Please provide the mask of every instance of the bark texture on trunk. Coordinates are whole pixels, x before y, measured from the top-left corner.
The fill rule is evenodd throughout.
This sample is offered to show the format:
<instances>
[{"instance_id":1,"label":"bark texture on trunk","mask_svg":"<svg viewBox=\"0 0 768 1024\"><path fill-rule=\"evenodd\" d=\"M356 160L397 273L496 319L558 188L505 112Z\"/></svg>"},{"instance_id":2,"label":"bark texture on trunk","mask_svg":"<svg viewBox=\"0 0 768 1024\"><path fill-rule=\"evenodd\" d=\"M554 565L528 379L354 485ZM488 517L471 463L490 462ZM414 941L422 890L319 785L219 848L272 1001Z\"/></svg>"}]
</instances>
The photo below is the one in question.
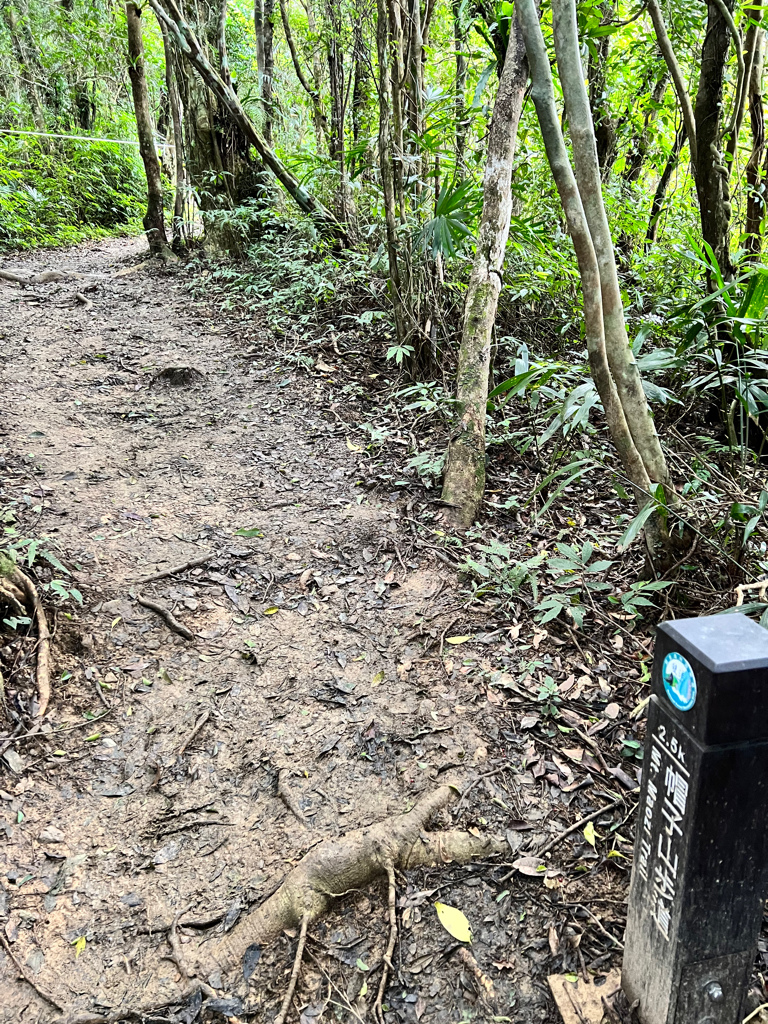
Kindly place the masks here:
<instances>
[{"instance_id":1,"label":"bark texture on trunk","mask_svg":"<svg viewBox=\"0 0 768 1024\"><path fill-rule=\"evenodd\" d=\"M390 54L389 13L386 6L386 0L377 0L377 50L379 70L379 159L385 210L385 219L389 272L389 289L392 302L397 342L401 345L406 344L408 332L402 295L402 284L398 256L394 163L392 147L391 116L392 94L390 72Z\"/></svg>"},{"instance_id":2,"label":"bark texture on trunk","mask_svg":"<svg viewBox=\"0 0 768 1024\"><path fill-rule=\"evenodd\" d=\"M658 45L669 71L678 98L689 143L691 162L695 169L697 162L696 125L693 107L687 89L685 78L669 38L658 0L647 0L646 6L652 21Z\"/></svg>"},{"instance_id":3,"label":"bark texture on trunk","mask_svg":"<svg viewBox=\"0 0 768 1024\"><path fill-rule=\"evenodd\" d=\"M702 49L701 70L695 104L695 131L697 158L695 178L699 203L703 238L711 247L724 279L729 280L733 274L730 250L730 220L731 208L728 184L729 171L722 152L723 94L724 75L730 43L730 30L717 0L708 0L707 28ZM729 10L733 10L733 0L721 0Z\"/></svg>"},{"instance_id":4,"label":"bark texture on trunk","mask_svg":"<svg viewBox=\"0 0 768 1024\"><path fill-rule=\"evenodd\" d=\"M602 194L601 180L589 103L580 56L575 0L552 0L554 41L561 84L568 112L573 151L575 174L599 268L606 350L610 368L633 440L653 484L669 485L669 474L639 373L627 336L615 254Z\"/></svg>"},{"instance_id":5,"label":"bark texture on trunk","mask_svg":"<svg viewBox=\"0 0 768 1024\"><path fill-rule=\"evenodd\" d=\"M658 226L670 182L679 162L680 156L686 137L685 127L681 126L676 133L675 139L656 188L650 210L648 227L645 242L645 250L647 253L657 238Z\"/></svg>"},{"instance_id":6,"label":"bark texture on trunk","mask_svg":"<svg viewBox=\"0 0 768 1024\"><path fill-rule=\"evenodd\" d=\"M626 475L636 487L635 494L641 508L648 500L645 492L650 489L650 480L642 459L633 440L607 358L599 264L583 204L562 134L556 103L550 63L533 0L516 0L516 7L521 18L525 42L531 69L532 94L549 162L577 257L583 292L586 341L592 375L605 412L609 432Z\"/></svg>"},{"instance_id":7,"label":"bark texture on trunk","mask_svg":"<svg viewBox=\"0 0 768 1024\"><path fill-rule=\"evenodd\" d=\"M160 21L164 49L166 86L173 134L175 180L174 207L172 225L172 247L176 252L186 241L186 186L187 174L183 135L183 115L178 85L176 78L176 64L171 43L166 26Z\"/></svg>"},{"instance_id":8,"label":"bark texture on trunk","mask_svg":"<svg viewBox=\"0 0 768 1024\"><path fill-rule=\"evenodd\" d=\"M455 82L454 89L455 125L455 157L458 176L463 177L466 172L465 152L467 128L466 101L465 97L468 74L468 62L466 53L467 33L462 23L461 12L462 8L461 0L452 0L452 11L455 59Z\"/></svg>"},{"instance_id":9,"label":"bark texture on trunk","mask_svg":"<svg viewBox=\"0 0 768 1024\"><path fill-rule=\"evenodd\" d=\"M274 0L263 0L263 20L262 24L263 38L264 65L261 81L261 95L264 114L264 138L268 146L272 147L273 141L274 113L275 109L274 88Z\"/></svg>"},{"instance_id":10,"label":"bark texture on trunk","mask_svg":"<svg viewBox=\"0 0 768 1024\"><path fill-rule=\"evenodd\" d=\"M140 11L136 5L130 0L126 5L128 48L128 69L131 85L141 157L144 165L147 183L147 210L143 222L151 253L161 255L167 253L167 241L164 222L163 195L160 166L155 145L144 64L144 53Z\"/></svg>"},{"instance_id":11,"label":"bark texture on trunk","mask_svg":"<svg viewBox=\"0 0 768 1024\"><path fill-rule=\"evenodd\" d=\"M608 81L608 63L611 39L609 34L593 40L594 50L590 48L588 66L589 99L594 127L598 162L602 179L608 179L614 159L616 147L616 130L612 115L607 91ZM612 12L609 4L603 4L603 24L610 19Z\"/></svg>"},{"instance_id":12,"label":"bark texture on trunk","mask_svg":"<svg viewBox=\"0 0 768 1024\"><path fill-rule=\"evenodd\" d=\"M511 177L519 122L528 76L528 65L520 20L516 13L511 25L507 51L490 128L484 182L483 207L473 268L467 291L457 374L457 399L460 418L458 429L449 446L442 496L452 506L449 517L458 525L466 528L472 524L482 501L485 483L485 426L491 351L491 338L501 287L502 271L512 212Z\"/></svg>"}]
</instances>

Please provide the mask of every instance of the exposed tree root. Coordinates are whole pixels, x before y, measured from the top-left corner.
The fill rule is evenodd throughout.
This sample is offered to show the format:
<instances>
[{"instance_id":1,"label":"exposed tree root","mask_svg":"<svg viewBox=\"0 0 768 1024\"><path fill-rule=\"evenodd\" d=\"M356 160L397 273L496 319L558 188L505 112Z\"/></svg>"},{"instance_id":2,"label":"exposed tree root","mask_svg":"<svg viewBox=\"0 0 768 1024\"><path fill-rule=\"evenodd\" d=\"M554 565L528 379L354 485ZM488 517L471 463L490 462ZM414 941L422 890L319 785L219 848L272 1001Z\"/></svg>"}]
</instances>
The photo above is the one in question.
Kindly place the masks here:
<instances>
[{"instance_id":1,"label":"exposed tree root","mask_svg":"<svg viewBox=\"0 0 768 1024\"><path fill-rule=\"evenodd\" d=\"M13 271L0 269L0 279L17 284L23 287L74 280L89 279L93 275L87 275L71 272L52 270L44 271L37 274L19 274Z\"/></svg>"},{"instance_id":2,"label":"exposed tree root","mask_svg":"<svg viewBox=\"0 0 768 1024\"><path fill-rule=\"evenodd\" d=\"M383 958L382 973L374 1007L374 1015L377 1021L383 1024L383 999L386 989L389 973L392 968L392 958L396 944L397 934L396 901L396 888L395 873L392 864L388 862L386 866L388 881L388 902L389 924L390 928L387 948Z\"/></svg>"},{"instance_id":3,"label":"exposed tree root","mask_svg":"<svg viewBox=\"0 0 768 1024\"><path fill-rule=\"evenodd\" d=\"M273 1024L284 1024L290 1008L298 977L302 960L306 938L309 919L308 913L302 919L298 942L291 975L284 999L279 1012Z\"/></svg>"},{"instance_id":4,"label":"exposed tree root","mask_svg":"<svg viewBox=\"0 0 768 1024\"><path fill-rule=\"evenodd\" d=\"M67 1016L68 1024L104 1024L137 1017L166 1005L181 1003L197 990L212 991L201 979L206 978L214 984L211 976L240 968L247 948L252 945L264 946L275 940L285 929L300 927L300 936L289 987L280 1014L288 1009L298 977L307 929L331 908L334 900L350 892L360 890L382 876L388 877L390 934L384 961L385 977L390 966L397 936L395 910L395 871L453 863L463 864L507 851L507 844L501 837L477 837L464 831L424 832L430 819L460 795L457 786L445 785L423 797L410 812L317 844L286 877L278 889L229 934L200 946L194 963L191 956L179 970L193 979L189 984L177 985L144 992L135 1004L127 998L124 1007L107 1017L89 1013ZM378 1007L386 985L382 981L377 999Z\"/></svg>"},{"instance_id":5,"label":"exposed tree root","mask_svg":"<svg viewBox=\"0 0 768 1024\"><path fill-rule=\"evenodd\" d=\"M36 655L36 683L38 694L38 716L42 717L46 712L50 700L51 692L50 676L51 672L50 634L44 609L35 586L8 556L0 554L0 589L5 600L12 598L18 604L23 603L28 613L35 623L38 637L38 645Z\"/></svg>"}]
</instances>

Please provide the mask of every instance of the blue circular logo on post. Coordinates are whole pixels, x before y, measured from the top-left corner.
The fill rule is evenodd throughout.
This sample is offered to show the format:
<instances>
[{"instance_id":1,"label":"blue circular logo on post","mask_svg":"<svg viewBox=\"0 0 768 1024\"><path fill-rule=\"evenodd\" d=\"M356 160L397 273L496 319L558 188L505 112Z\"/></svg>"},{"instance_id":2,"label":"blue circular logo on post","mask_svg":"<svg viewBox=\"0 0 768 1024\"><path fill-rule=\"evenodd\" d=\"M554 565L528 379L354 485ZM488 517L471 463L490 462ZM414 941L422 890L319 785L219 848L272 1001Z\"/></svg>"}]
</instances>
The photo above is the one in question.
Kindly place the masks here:
<instances>
[{"instance_id":1,"label":"blue circular logo on post","mask_svg":"<svg viewBox=\"0 0 768 1024\"><path fill-rule=\"evenodd\" d=\"M692 667L686 658L678 652L672 652L666 656L663 663L662 672L665 690L669 699L674 707L682 711L688 711L694 706L697 695L697 684Z\"/></svg>"}]
</instances>

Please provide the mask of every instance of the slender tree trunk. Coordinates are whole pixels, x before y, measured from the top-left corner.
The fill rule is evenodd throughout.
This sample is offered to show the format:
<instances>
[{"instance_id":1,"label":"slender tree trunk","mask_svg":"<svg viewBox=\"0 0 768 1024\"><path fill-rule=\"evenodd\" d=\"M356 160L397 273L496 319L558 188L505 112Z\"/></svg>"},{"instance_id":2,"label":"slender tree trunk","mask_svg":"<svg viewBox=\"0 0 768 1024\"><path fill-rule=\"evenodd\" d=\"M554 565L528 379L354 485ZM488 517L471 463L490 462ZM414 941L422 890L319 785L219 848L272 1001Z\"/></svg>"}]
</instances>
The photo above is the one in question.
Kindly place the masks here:
<instances>
[{"instance_id":1,"label":"slender tree trunk","mask_svg":"<svg viewBox=\"0 0 768 1024\"><path fill-rule=\"evenodd\" d=\"M256 151L266 167L272 172L286 191L301 209L314 219L320 230L344 243L346 239L345 231L330 211L303 187L289 169L281 162L256 129L243 108L237 95L231 87L226 84L212 66L203 52L197 37L183 17L174 0L166 0L168 12L161 6L158 0L147 0L155 13L164 21L175 41L191 64L214 95L228 111L233 121Z\"/></svg>"},{"instance_id":2,"label":"slender tree trunk","mask_svg":"<svg viewBox=\"0 0 768 1024\"><path fill-rule=\"evenodd\" d=\"M126 8L128 43L128 68L133 97L140 151L145 170L147 185L147 210L143 222L151 253L163 256L167 251L167 240L165 231L161 174L155 145L144 66L144 54L140 11L134 3L128 0Z\"/></svg>"},{"instance_id":3,"label":"slender tree trunk","mask_svg":"<svg viewBox=\"0 0 768 1024\"><path fill-rule=\"evenodd\" d=\"M651 104L646 110L641 128L635 134L629 147L629 154L621 176L626 186L632 186L639 180L646 157L651 133L651 129L661 105L668 81L668 73L666 69L651 92ZM622 231L617 242L617 250L623 269L628 268L635 243L635 237L627 231Z\"/></svg>"},{"instance_id":4,"label":"slender tree trunk","mask_svg":"<svg viewBox=\"0 0 768 1024\"><path fill-rule=\"evenodd\" d=\"M386 6L386 0L377 0L377 48L379 71L379 159L385 210L385 219L389 272L389 288L392 301L397 341L401 347L407 343L408 332L403 304L401 279L398 255L397 236L397 223L395 203L394 164L392 149L391 124L391 87L389 51L390 47L389 30L389 13Z\"/></svg>"},{"instance_id":5,"label":"slender tree trunk","mask_svg":"<svg viewBox=\"0 0 768 1024\"><path fill-rule=\"evenodd\" d=\"M762 84L765 48L765 31L759 27L757 31L756 49L748 87L748 100L752 138L752 147L746 167L745 176L747 187L747 206L744 229L745 237L745 247L754 261L759 255L762 244L762 224L765 213L765 195L766 183L765 174L761 172L766 150L765 122Z\"/></svg>"},{"instance_id":6,"label":"slender tree trunk","mask_svg":"<svg viewBox=\"0 0 768 1024\"><path fill-rule=\"evenodd\" d=\"M264 138L268 146L273 146L273 134L275 115L274 84L274 0L263 0L263 35L264 57L264 69L262 77L262 103L264 111Z\"/></svg>"},{"instance_id":7,"label":"slender tree trunk","mask_svg":"<svg viewBox=\"0 0 768 1024\"><path fill-rule=\"evenodd\" d=\"M642 126L632 140L629 147L629 153L622 176L625 183L634 184L639 180L647 155L649 143L652 136L651 129L656 119L664 97L669 80L669 73L665 71L658 79L651 92L651 103L644 114Z\"/></svg>"},{"instance_id":8,"label":"slender tree trunk","mask_svg":"<svg viewBox=\"0 0 768 1024\"><path fill-rule=\"evenodd\" d=\"M256 46L256 52L257 68L259 84L259 92L262 92L265 69L264 26L264 0L254 0L254 30Z\"/></svg>"},{"instance_id":9,"label":"slender tree trunk","mask_svg":"<svg viewBox=\"0 0 768 1024\"><path fill-rule=\"evenodd\" d=\"M689 148L692 164L695 170L697 163L697 152L696 125L693 107L687 89L684 75L677 59L666 29L665 24L658 0L646 0L646 7L651 18L660 51L667 66L677 95L689 144Z\"/></svg>"},{"instance_id":10,"label":"slender tree trunk","mask_svg":"<svg viewBox=\"0 0 768 1024\"><path fill-rule=\"evenodd\" d=\"M707 0L707 27L702 49L701 70L695 105L695 125L697 158L695 178L700 210L703 240L711 246L724 279L728 280L734 275L730 252L730 220L731 208L728 181L729 171L722 152L723 94L724 75L730 43L730 35L727 23L716 0ZM733 11L733 0L724 0L726 7ZM710 287L716 286L710 274Z\"/></svg>"},{"instance_id":11,"label":"slender tree trunk","mask_svg":"<svg viewBox=\"0 0 768 1024\"><path fill-rule=\"evenodd\" d=\"M167 28L164 24L160 22L164 48L166 85L172 125L175 157L175 186L172 228L172 246L175 251L185 242L185 224L186 167L183 138L183 122L181 104L175 72L175 63Z\"/></svg>"},{"instance_id":12,"label":"slender tree trunk","mask_svg":"<svg viewBox=\"0 0 768 1024\"><path fill-rule=\"evenodd\" d=\"M466 92L468 72L468 64L466 52L467 34L462 23L461 14L461 0L452 0L452 9L455 61L455 98L454 102L455 110L455 158L458 177L464 177L466 173L465 151L467 128L466 99Z\"/></svg>"},{"instance_id":13,"label":"slender tree trunk","mask_svg":"<svg viewBox=\"0 0 768 1024\"><path fill-rule=\"evenodd\" d=\"M601 290L601 278L598 259L579 190L564 141L556 104L550 63L533 0L515 0L520 15L531 72L532 94L548 159L561 201L576 254L582 283L586 339L591 371L606 417L607 426L626 476L635 486L635 496L640 507L647 503L651 483L643 461L633 439L608 361Z\"/></svg>"},{"instance_id":14,"label":"slender tree trunk","mask_svg":"<svg viewBox=\"0 0 768 1024\"><path fill-rule=\"evenodd\" d=\"M421 16L421 0L408 0L409 45L408 50L407 72L409 105L409 128L411 135L411 148L412 169L415 181L415 193L420 196L422 189L421 141L424 131L424 45Z\"/></svg>"},{"instance_id":15,"label":"slender tree trunk","mask_svg":"<svg viewBox=\"0 0 768 1024\"><path fill-rule=\"evenodd\" d=\"M343 171L344 151L344 107L345 95L344 57L341 36L341 14L337 4L332 0L327 7L328 24L329 28L327 52L331 109L330 136L330 157L339 164L340 175Z\"/></svg>"},{"instance_id":16,"label":"slender tree trunk","mask_svg":"<svg viewBox=\"0 0 768 1024\"><path fill-rule=\"evenodd\" d=\"M679 162L681 151L686 138L685 126L683 125L677 130L674 142L656 187L650 210L648 227L645 242L645 252L649 252L652 245L657 239L658 226L667 192L674 172Z\"/></svg>"},{"instance_id":17,"label":"slender tree trunk","mask_svg":"<svg viewBox=\"0 0 768 1024\"><path fill-rule=\"evenodd\" d=\"M282 23L286 40L296 75L301 85L308 95L312 104L318 149L318 152L322 151L323 146L328 130L327 121L321 104L320 95L316 85L311 84L304 73L291 28L288 9L286 0L279 0Z\"/></svg>"},{"instance_id":18,"label":"slender tree trunk","mask_svg":"<svg viewBox=\"0 0 768 1024\"><path fill-rule=\"evenodd\" d=\"M403 33L400 4L400 0L388 0L389 26L388 49L391 62L390 87L390 105L392 121L392 141L394 184L395 195L401 224L405 224L406 219L404 182L405 174L404 121L403 86L405 79L403 55Z\"/></svg>"},{"instance_id":19,"label":"slender tree trunk","mask_svg":"<svg viewBox=\"0 0 768 1024\"><path fill-rule=\"evenodd\" d=\"M616 131L610 108L608 93L608 63L611 39L609 34L593 40L594 49L590 46L588 66L589 99L594 127L598 162L602 180L608 179L614 159L616 144ZM610 4L602 4L603 15L602 23L609 21L612 12Z\"/></svg>"},{"instance_id":20,"label":"slender tree trunk","mask_svg":"<svg viewBox=\"0 0 768 1024\"><path fill-rule=\"evenodd\" d=\"M450 442L442 494L444 500L452 505L451 516L455 524L467 528L474 520L482 501L485 483L485 427L491 352L491 339L501 287L501 277L512 212L511 177L519 122L528 76L528 65L520 20L516 11L511 23L509 40L489 134L484 184L483 207L473 268L467 291L457 373L457 399L460 421L456 435Z\"/></svg>"},{"instance_id":21,"label":"slender tree trunk","mask_svg":"<svg viewBox=\"0 0 768 1024\"><path fill-rule=\"evenodd\" d=\"M613 243L603 201L601 180L589 103L580 56L575 0L552 0L553 30L559 75L569 117L569 128L572 142L575 174L599 268L607 358L634 444L642 459L651 482L670 488L669 474L634 356L627 335Z\"/></svg>"},{"instance_id":22,"label":"slender tree trunk","mask_svg":"<svg viewBox=\"0 0 768 1024\"><path fill-rule=\"evenodd\" d=\"M366 84L368 76L366 65L366 58L365 45L363 37L363 14L359 13L355 20L353 32L353 51L354 71L352 95L352 134L354 154L354 159L352 163L353 174L359 156L358 152L362 123L362 118L365 109L367 96Z\"/></svg>"}]
</instances>

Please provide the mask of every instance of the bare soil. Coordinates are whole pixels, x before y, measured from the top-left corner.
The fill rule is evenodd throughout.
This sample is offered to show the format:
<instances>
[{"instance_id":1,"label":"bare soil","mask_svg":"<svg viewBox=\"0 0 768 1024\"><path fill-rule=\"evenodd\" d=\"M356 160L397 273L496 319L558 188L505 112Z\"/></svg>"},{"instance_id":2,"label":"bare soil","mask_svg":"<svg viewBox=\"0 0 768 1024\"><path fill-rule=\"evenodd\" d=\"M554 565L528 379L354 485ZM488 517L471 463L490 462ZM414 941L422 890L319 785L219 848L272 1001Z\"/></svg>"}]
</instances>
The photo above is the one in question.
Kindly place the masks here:
<instances>
[{"instance_id":1,"label":"bare soil","mask_svg":"<svg viewBox=\"0 0 768 1024\"><path fill-rule=\"evenodd\" d=\"M573 732L566 738L542 711L535 672L524 665L549 645L548 670L576 698L576 713L616 729L603 710L625 684L633 697L639 672L628 654L609 668L599 653L586 664L580 645L467 606L458 575L426 547L415 547L407 519L419 514L406 495L361 485L351 428L335 410L333 374L303 374L285 367L260 323L191 297L184 269L143 262L144 240L117 240L16 259L10 266L22 274L64 269L87 277L23 288L0 282L0 354L4 383L3 505L13 509L22 536L45 536L85 597L83 608L45 596L54 635L53 699L41 733L0 745L0 929L0 1021L49 1022L61 1015L39 995L47 992L67 1012L119 1014L159 970L170 986L181 979L166 939L177 913L181 949L237 924L315 843L402 812L450 775L465 794L433 827L459 827L508 836L509 860L415 871L398 879L399 942L384 1003L387 1022L550 1021L558 1019L545 977L565 969L600 977L616 966L631 848L634 772L618 783ZM369 1020L388 934L385 885L341 895L333 913L312 929L289 1021ZM297 941L293 932L261 952L249 980L221 978L219 1001L162 1009L151 1020L236 1019L273 1020L285 991ZM25 717L33 687L33 645L8 636L1 656L6 683L5 737ZM528 877L509 865L619 794L627 800L596 823L597 850L577 831L548 856L560 875ZM473 926L472 961L438 922L436 900L462 910ZM167 607L194 639L178 636L138 595ZM206 563L146 584L141 579L207 556ZM293 796L293 810L277 791L281 770ZM9 950L38 989L21 978ZM42 562L37 583L51 579Z\"/></svg>"}]
</instances>

